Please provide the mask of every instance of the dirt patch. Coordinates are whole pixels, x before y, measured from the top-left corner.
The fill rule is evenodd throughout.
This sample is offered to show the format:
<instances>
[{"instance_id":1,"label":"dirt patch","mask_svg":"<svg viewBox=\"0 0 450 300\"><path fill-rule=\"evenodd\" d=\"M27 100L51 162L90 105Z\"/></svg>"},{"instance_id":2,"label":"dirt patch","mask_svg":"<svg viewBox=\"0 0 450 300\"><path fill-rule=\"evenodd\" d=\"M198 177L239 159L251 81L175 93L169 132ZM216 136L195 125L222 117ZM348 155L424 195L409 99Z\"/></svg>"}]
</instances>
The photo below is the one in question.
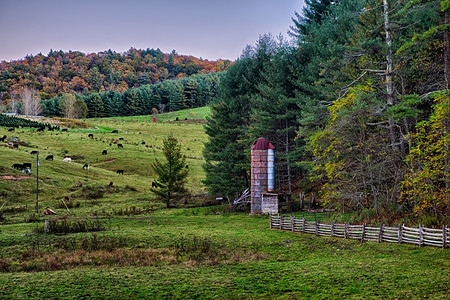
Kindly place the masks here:
<instances>
[{"instance_id":1,"label":"dirt patch","mask_svg":"<svg viewBox=\"0 0 450 300\"><path fill-rule=\"evenodd\" d=\"M117 160L117 158L113 158L106 160L95 164L98 165L106 163L109 163L113 162Z\"/></svg>"},{"instance_id":2,"label":"dirt patch","mask_svg":"<svg viewBox=\"0 0 450 300\"><path fill-rule=\"evenodd\" d=\"M19 175L6 175L4 176L0 176L0 180L19 180L19 181L21 180L33 178L31 176Z\"/></svg>"}]
</instances>

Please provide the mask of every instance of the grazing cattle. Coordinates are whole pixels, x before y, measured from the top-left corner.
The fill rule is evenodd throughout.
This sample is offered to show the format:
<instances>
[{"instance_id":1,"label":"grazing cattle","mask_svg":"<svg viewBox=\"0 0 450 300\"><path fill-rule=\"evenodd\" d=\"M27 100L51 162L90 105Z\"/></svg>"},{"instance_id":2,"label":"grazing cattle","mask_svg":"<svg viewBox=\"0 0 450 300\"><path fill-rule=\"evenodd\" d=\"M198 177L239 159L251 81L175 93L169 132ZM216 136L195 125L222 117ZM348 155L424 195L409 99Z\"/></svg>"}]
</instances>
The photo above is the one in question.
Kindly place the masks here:
<instances>
[{"instance_id":1,"label":"grazing cattle","mask_svg":"<svg viewBox=\"0 0 450 300\"><path fill-rule=\"evenodd\" d=\"M84 164L83 167L83 169L85 169L89 170L90 169L90 165L88 164Z\"/></svg>"},{"instance_id":2,"label":"grazing cattle","mask_svg":"<svg viewBox=\"0 0 450 300\"><path fill-rule=\"evenodd\" d=\"M38 151L34 150L30 152L31 155L38 154Z\"/></svg>"},{"instance_id":3,"label":"grazing cattle","mask_svg":"<svg viewBox=\"0 0 450 300\"><path fill-rule=\"evenodd\" d=\"M143 142L140 144L145 145L145 141L141 141Z\"/></svg>"},{"instance_id":4,"label":"grazing cattle","mask_svg":"<svg viewBox=\"0 0 450 300\"><path fill-rule=\"evenodd\" d=\"M32 163L23 163L23 168L27 168L31 169L32 165Z\"/></svg>"},{"instance_id":5,"label":"grazing cattle","mask_svg":"<svg viewBox=\"0 0 450 300\"><path fill-rule=\"evenodd\" d=\"M117 169L116 174L122 174L123 175L124 174L124 170L118 170Z\"/></svg>"},{"instance_id":6,"label":"grazing cattle","mask_svg":"<svg viewBox=\"0 0 450 300\"><path fill-rule=\"evenodd\" d=\"M46 127L39 127L37 130L37 132L43 132L45 128Z\"/></svg>"},{"instance_id":7,"label":"grazing cattle","mask_svg":"<svg viewBox=\"0 0 450 300\"><path fill-rule=\"evenodd\" d=\"M107 150L103 150L102 153L102 155L107 155Z\"/></svg>"},{"instance_id":8,"label":"grazing cattle","mask_svg":"<svg viewBox=\"0 0 450 300\"><path fill-rule=\"evenodd\" d=\"M156 183L154 182L152 182L152 188L157 188L158 187Z\"/></svg>"},{"instance_id":9,"label":"grazing cattle","mask_svg":"<svg viewBox=\"0 0 450 300\"><path fill-rule=\"evenodd\" d=\"M13 144L13 148L15 149L18 149L19 147L19 145L17 144Z\"/></svg>"},{"instance_id":10,"label":"grazing cattle","mask_svg":"<svg viewBox=\"0 0 450 300\"><path fill-rule=\"evenodd\" d=\"M112 133L118 133L118 130L113 130Z\"/></svg>"},{"instance_id":11,"label":"grazing cattle","mask_svg":"<svg viewBox=\"0 0 450 300\"><path fill-rule=\"evenodd\" d=\"M64 128L60 131L64 132L68 132L68 129L66 128Z\"/></svg>"},{"instance_id":12,"label":"grazing cattle","mask_svg":"<svg viewBox=\"0 0 450 300\"><path fill-rule=\"evenodd\" d=\"M93 134L88 134L88 138L94 139L92 138L94 138Z\"/></svg>"},{"instance_id":13,"label":"grazing cattle","mask_svg":"<svg viewBox=\"0 0 450 300\"><path fill-rule=\"evenodd\" d=\"M31 169L29 168L24 168L22 172L28 175L32 173Z\"/></svg>"},{"instance_id":14,"label":"grazing cattle","mask_svg":"<svg viewBox=\"0 0 450 300\"><path fill-rule=\"evenodd\" d=\"M124 140L123 137L120 137L119 140Z\"/></svg>"},{"instance_id":15,"label":"grazing cattle","mask_svg":"<svg viewBox=\"0 0 450 300\"><path fill-rule=\"evenodd\" d=\"M12 132L16 130L14 128L10 128L9 127L8 132Z\"/></svg>"},{"instance_id":16,"label":"grazing cattle","mask_svg":"<svg viewBox=\"0 0 450 300\"><path fill-rule=\"evenodd\" d=\"M18 163L14 164L13 163L12 168L20 170L23 170L24 168L22 164L16 164Z\"/></svg>"},{"instance_id":17,"label":"grazing cattle","mask_svg":"<svg viewBox=\"0 0 450 300\"><path fill-rule=\"evenodd\" d=\"M123 145L122 144L118 144L118 148L123 148Z\"/></svg>"},{"instance_id":18,"label":"grazing cattle","mask_svg":"<svg viewBox=\"0 0 450 300\"><path fill-rule=\"evenodd\" d=\"M5 134L4 136L0 138L0 141L4 142L7 137Z\"/></svg>"},{"instance_id":19,"label":"grazing cattle","mask_svg":"<svg viewBox=\"0 0 450 300\"><path fill-rule=\"evenodd\" d=\"M53 157L54 159L53 155L48 155L46 158L46 160L52 160L53 162Z\"/></svg>"},{"instance_id":20,"label":"grazing cattle","mask_svg":"<svg viewBox=\"0 0 450 300\"><path fill-rule=\"evenodd\" d=\"M72 163L70 162L72 161L70 157L67 157L63 159L63 163L64 162Z\"/></svg>"}]
</instances>

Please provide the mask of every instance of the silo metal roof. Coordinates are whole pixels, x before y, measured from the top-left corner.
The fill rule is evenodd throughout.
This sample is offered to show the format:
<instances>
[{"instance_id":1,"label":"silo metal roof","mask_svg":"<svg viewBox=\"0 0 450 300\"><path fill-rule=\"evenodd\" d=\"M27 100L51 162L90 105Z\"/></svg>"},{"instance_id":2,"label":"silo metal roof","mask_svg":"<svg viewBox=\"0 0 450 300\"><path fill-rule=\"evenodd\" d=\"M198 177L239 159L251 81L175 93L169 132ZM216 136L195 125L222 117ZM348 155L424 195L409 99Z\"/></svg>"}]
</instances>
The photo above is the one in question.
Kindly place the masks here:
<instances>
[{"instance_id":1,"label":"silo metal roof","mask_svg":"<svg viewBox=\"0 0 450 300\"><path fill-rule=\"evenodd\" d=\"M265 138L263 137L259 137L252 145L251 150L264 150L273 149L275 148L271 142Z\"/></svg>"}]
</instances>

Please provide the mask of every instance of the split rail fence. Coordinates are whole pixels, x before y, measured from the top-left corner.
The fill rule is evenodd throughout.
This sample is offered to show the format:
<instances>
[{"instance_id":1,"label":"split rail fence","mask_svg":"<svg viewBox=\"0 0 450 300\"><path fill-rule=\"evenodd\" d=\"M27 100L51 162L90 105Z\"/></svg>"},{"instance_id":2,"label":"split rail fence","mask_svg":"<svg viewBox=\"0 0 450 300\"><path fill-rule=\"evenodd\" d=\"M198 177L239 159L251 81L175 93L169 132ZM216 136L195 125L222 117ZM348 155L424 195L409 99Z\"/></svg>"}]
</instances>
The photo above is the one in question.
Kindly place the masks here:
<instances>
[{"instance_id":1,"label":"split rail fence","mask_svg":"<svg viewBox=\"0 0 450 300\"><path fill-rule=\"evenodd\" d=\"M397 227L390 227L382 225L379 227L372 227L364 225L337 224L333 222L330 224L324 224L317 221L307 221L303 218L299 219L292 216L286 216L280 215L278 216L270 215L270 229L288 230L295 232L314 234L317 236L327 236L344 238L349 239L356 239L362 242L368 241L415 244L421 246L432 246L445 248L450 246L450 228L444 225L442 229L432 229L421 226L418 228L407 227L402 224Z\"/></svg>"}]
</instances>

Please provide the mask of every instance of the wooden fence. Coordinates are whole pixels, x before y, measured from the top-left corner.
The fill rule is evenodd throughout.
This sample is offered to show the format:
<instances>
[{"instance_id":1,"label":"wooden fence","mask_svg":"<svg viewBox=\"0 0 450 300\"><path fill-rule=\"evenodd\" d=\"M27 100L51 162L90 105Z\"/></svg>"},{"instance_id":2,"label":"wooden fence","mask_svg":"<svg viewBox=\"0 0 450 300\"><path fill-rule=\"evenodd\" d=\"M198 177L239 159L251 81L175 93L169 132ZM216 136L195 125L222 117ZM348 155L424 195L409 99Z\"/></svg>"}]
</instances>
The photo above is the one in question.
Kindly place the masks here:
<instances>
[{"instance_id":1,"label":"wooden fence","mask_svg":"<svg viewBox=\"0 0 450 300\"><path fill-rule=\"evenodd\" d=\"M450 237L450 228L444 225L442 229L432 229L421 226L418 228L413 228L400 225L397 227L389 227L382 225L379 227L372 227L364 225L337 224L333 222L330 224L324 224L317 221L306 221L304 218L298 219L293 216L286 216L280 215L278 216L270 215L270 228L275 229L314 234L318 236L327 236L344 238L349 239L356 239L362 242L367 241L402 243L440 247L445 248L450 246L449 235Z\"/></svg>"}]
</instances>

